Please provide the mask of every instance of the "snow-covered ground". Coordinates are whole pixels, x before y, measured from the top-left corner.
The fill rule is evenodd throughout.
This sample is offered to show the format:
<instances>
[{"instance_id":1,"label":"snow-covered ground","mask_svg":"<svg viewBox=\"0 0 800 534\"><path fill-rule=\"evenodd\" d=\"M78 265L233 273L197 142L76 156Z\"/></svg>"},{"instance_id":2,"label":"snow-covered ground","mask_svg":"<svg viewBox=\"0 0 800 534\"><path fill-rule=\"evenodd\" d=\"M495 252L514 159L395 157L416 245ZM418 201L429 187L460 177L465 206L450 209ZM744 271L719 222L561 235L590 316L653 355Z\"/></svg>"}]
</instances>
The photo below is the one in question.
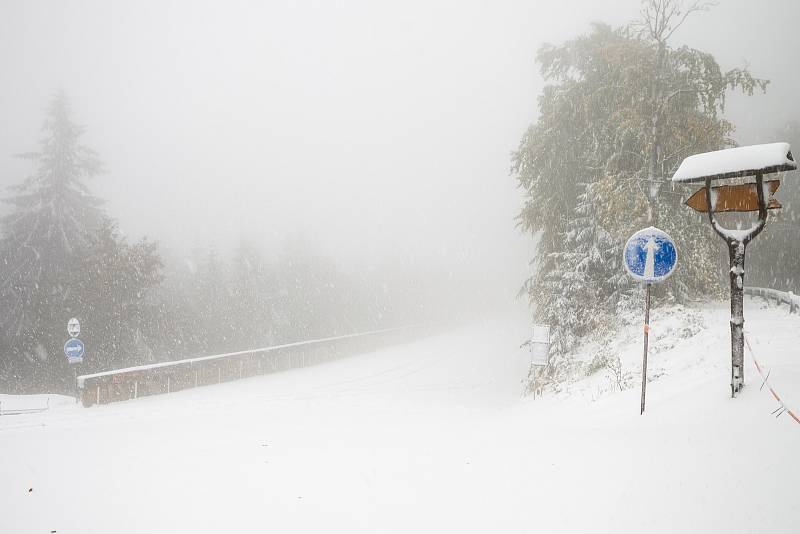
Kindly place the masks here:
<instances>
[{"instance_id":1,"label":"snow-covered ground","mask_svg":"<svg viewBox=\"0 0 800 534\"><path fill-rule=\"evenodd\" d=\"M640 326L631 326L616 339L632 387L619 393L607 370L568 384L561 393L534 400L521 395L528 355L517 347L528 337L524 316L478 324L422 340L315 367L83 410L67 399L52 400L47 412L0 417L0 532L78 534L268 532L614 532L756 532L800 532L800 511L796 484L800 483L800 426L785 415L777 419L769 414L776 406L748 361L748 386L736 400L729 399L729 336L725 304L704 309L654 314L647 412L639 417ZM770 380L789 405L800 408L800 318L749 299L746 328L761 363L771 370ZM5 398L2 406L41 404L42 399Z\"/></svg>"}]
</instances>

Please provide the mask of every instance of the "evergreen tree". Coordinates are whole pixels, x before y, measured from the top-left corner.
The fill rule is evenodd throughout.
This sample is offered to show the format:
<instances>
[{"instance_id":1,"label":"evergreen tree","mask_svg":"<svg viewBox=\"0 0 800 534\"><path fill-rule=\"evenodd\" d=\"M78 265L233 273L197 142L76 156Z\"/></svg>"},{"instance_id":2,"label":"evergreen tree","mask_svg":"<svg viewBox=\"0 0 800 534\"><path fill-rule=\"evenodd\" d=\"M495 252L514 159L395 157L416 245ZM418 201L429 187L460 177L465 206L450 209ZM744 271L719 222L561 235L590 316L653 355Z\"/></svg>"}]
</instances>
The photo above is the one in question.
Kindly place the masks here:
<instances>
[{"instance_id":1,"label":"evergreen tree","mask_svg":"<svg viewBox=\"0 0 800 534\"><path fill-rule=\"evenodd\" d=\"M93 370L106 370L150 362L155 358L149 345L155 340L153 320L158 314L157 305L150 290L159 285L162 279L161 270L162 266L155 244L145 239L131 245L120 235L113 221L106 220L98 232L92 248L80 267L82 276L79 297L79 315L82 319L87 352L86 367Z\"/></svg>"},{"instance_id":2,"label":"evergreen tree","mask_svg":"<svg viewBox=\"0 0 800 534\"><path fill-rule=\"evenodd\" d=\"M711 54L683 46L673 49L667 41L689 13L698 9L697 5L683 12L673 0L647 0L640 20L625 28L615 29L596 23L590 33L558 46L544 45L536 57L547 84L539 100L540 119L529 127L512 159L512 170L527 198L517 221L521 228L539 236L534 273L523 287L539 319L552 325L554 334L553 353L571 351L579 335L595 330L604 317L615 313L622 298L636 287L622 274L621 247L634 231L654 223L673 236L683 257L692 257L692 262L684 262L666 290L670 298L685 300L690 296L718 290L718 250L706 224L682 205L684 191L673 191L666 184L677 165L690 154L732 146L733 125L721 117L727 89L739 89L748 94L767 85L740 68L723 72Z\"/></svg>"},{"instance_id":3,"label":"evergreen tree","mask_svg":"<svg viewBox=\"0 0 800 534\"><path fill-rule=\"evenodd\" d=\"M783 209L770 211L768 223L759 239L753 241L749 246L754 248L754 252L748 255L747 285L768 287L800 294L800 265L797 260L800 256L800 241L796 238L800 230L800 180L790 174L786 179L781 179L781 185L775 196L781 203ZM789 142L795 155L800 153L800 121L793 120L788 122L775 132L767 141L772 142L782 141Z\"/></svg>"},{"instance_id":4,"label":"evergreen tree","mask_svg":"<svg viewBox=\"0 0 800 534\"><path fill-rule=\"evenodd\" d=\"M306 243L300 240L289 243L278 269L278 283L280 289L277 300L278 312L277 323L280 341L293 341L346 333L353 331L348 320L344 296L338 292L344 287L339 283L341 277L335 266L330 260L311 253Z\"/></svg>"},{"instance_id":5,"label":"evergreen tree","mask_svg":"<svg viewBox=\"0 0 800 534\"><path fill-rule=\"evenodd\" d=\"M593 205L590 183L577 184L582 192L578 194L574 217L568 221L563 235L564 247L540 258L542 263L537 271L538 277L527 280L522 291L531 293L538 288L544 289L538 302L541 310L538 318L547 324L557 325L551 340L554 354L560 355L566 354L576 346L581 336L593 331L603 324L603 315L596 312L602 308L604 300L620 286L620 278L614 266L620 267L615 255L616 243L599 223Z\"/></svg>"},{"instance_id":6,"label":"evergreen tree","mask_svg":"<svg viewBox=\"0 0 800 534\"><path fill-rule=\"evenodd\" d=\"M51 381L60 373L50 360L58 357L63 339L65 321L77 311L72 305L77 297L75 290L82 258L93 246L95 234L102 225L101 201L90 194L85 181L97 175L103 168L94 152L79 142L85 128L74 123L69 116L69 106L64 93L58 93L47 108L39 150L21 155L36 165L35 173L12 189L13 195L5 200L13 209L0 220L0 257L3 268L0 274L0 298L4 304L0 316L0 324L12 348L11 357L15 359L15 372L31 367L38 370L40 380Z\"/></svg>"},{"instance_id":7,"label":"evergreen tree","mask_svg":"<svg viewBox=\"0 0 800 534\"><path fill-rule=\"evenodd\" d=\"M4 358L0 378L12 383L21 391L71 391L71 375L62 350L66 335L65 326L69 317L78 317L82 323L82 338L88 348L82 370L107 369L150 358L144 326L154 317L153 303L148 300L148 290L161 282L161 264L154 244L145 240L131 245L119 236L114 223L102 212L101 201L90 193L85 181L98 175L103 168L95 153L79 142L85 129L71 121L68 102L63 93L58 93L47 109L39 151L22 155L37 165L34 174L12 189L13 195L4 200L13 208L0 221L0 262L0 297L4 304L0 317L5 347L11 347Z\"/></svg>"},{"instance_id":8,"label":"evergreen tree","mask_svg":"<svg viewBox=\"0 0 800 534\"><path fill-rule=\"evenodd\" d=\"M231 270L231 296L233 303L231 310L231 318L234 329L233 334L239 348L248 348L272 345L275 336L273 318L275 302L278 296L275 278L259 253L254 247L246 243L241 243L233 255Z\"/></svg>"},{"instance_id":9,"label":"evergreen tree","mask_svg":"<svg viewBox=\"0 0 800 534\"><path fill-rule=\"evenodd\" d=\"M232 304L225 264L220 258L215 249L208 251L199 261L196 279L197 311L198 316L197 323L201 329L201 339L203 346L202 353L225 352L231 350L231 345L234 341L234 327L231 315Z\"/></svg>"}]
</instances>

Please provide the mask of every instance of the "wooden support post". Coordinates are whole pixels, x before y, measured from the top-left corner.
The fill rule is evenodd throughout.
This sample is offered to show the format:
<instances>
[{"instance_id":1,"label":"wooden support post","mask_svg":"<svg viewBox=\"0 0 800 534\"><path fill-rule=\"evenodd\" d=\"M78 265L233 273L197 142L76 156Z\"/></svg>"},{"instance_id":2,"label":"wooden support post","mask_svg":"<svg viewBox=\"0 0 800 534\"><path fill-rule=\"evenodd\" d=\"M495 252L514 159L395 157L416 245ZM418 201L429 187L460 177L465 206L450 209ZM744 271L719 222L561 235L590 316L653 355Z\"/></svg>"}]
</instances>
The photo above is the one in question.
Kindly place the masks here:
<instances>
[{"instance_id":1,"label":"wooden support post","mask_svg":"<svg viewBox=\"0 0 800 534\"><path fill-rule=\"evenodd\" d=\"M733 232L724 228L718 223L713 209L711 187L711 178L706 178L706 204L710 222L716 233L725 240L728 246L730 269L731 317L730 321L731 335L731 394L734 398L744 385L744 318L743 314L745 259L746 247L763 229L766 223L768 213L763 184L763 175L759 174L755 176L758 201L758 223L747 231L741 232Z\"/></svg>"}]
</instances>

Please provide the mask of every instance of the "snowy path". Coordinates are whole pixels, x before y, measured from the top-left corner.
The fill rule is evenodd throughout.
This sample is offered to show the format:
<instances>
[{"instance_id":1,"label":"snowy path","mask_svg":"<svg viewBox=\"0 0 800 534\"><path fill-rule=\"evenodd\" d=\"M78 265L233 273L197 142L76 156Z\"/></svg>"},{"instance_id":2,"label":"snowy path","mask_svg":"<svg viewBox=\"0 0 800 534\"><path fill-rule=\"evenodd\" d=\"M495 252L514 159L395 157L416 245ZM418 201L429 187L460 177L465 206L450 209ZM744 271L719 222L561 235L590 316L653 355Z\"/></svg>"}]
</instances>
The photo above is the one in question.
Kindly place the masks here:
<instances>
[{"instance_id":1,"label":"snowy path","mask_svg":"<svg viewBox=\"0 0 800 534\"><path fill-rule=\"evenodd\" d=\"M753 368L748 361L749 385L737 400L727 398L727 323L722 306L703 311L707 329L651 357L663 376L649 385L647 415L638 417L638 388L593 399L600 377L572 384L572 395L534 401L520 398L521 382L527 370L527 355L517 348L526 335L524 319L491 322L329 364L136 401L82 409L68 402L45 413L0 417L0 533L57 533L381 532L798 532L800 511L795 494L800 475L796 454L800 447L800 425L770 417L774 402L758 389ZM776 388L800 409L800 319L748 300L748 330ZM634 366L640 340L631 332L630 352L623 361Z\"/></svg>"}]
</instances>

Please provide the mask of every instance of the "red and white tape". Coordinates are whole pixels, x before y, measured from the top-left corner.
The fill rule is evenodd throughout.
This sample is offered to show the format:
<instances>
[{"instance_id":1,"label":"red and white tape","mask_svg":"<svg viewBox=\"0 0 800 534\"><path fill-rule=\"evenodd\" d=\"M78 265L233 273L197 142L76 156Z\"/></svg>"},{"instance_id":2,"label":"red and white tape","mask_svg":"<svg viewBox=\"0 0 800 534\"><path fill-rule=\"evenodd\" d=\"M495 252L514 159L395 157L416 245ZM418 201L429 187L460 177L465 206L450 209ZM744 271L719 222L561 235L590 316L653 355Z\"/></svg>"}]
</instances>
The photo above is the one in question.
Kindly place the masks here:
<instances>
[{"instance_id":1,"label":"red and white tape","mask_svg":"<svg viewBox=\"0 0 800 534\"><path fill-rule=\"evenodd\" d=\"M799 425L800 423L800 418L790 409L786 406L778 394L768 381L769 374L765 375L762 367L757 360L747 337L745 335L745 344L750 354L756 368L763 380L763 385L766 385L768 389L779 405L779 409L776 411L778 416L785 412L789 414Z\"/></svg>"}]
</instances>

